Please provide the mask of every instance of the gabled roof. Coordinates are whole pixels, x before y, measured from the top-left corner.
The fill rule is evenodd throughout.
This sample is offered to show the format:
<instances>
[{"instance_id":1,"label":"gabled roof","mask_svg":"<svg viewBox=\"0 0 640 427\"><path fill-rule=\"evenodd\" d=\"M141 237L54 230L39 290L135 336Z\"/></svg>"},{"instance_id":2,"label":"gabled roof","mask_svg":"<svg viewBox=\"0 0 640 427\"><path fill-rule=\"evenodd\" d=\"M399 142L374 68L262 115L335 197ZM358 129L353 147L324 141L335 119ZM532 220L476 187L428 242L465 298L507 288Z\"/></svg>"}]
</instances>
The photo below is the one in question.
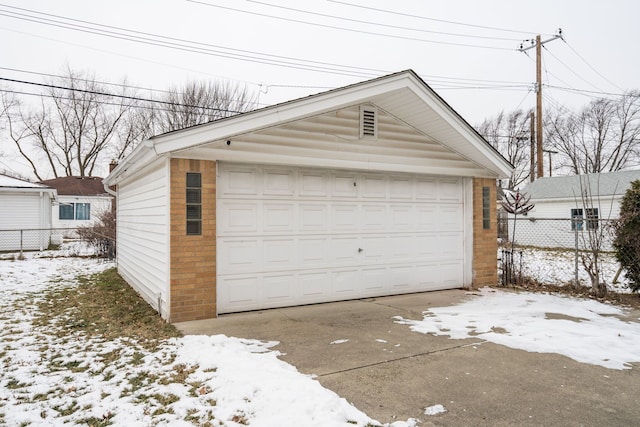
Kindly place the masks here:
<instances>
[{"instance_id":1,"label":"gabled roof","mask_svg":"<svg viewBox=\"0 0 640 427\"><path fill-rule=\"evenodd\" d=\"M41 183L56 189L59 195L92 196L102 196L106 194L106 192L103 186L103 178L99 177L84 177L73 176L69 177L63 177L41 181Z\"/></svg>"},{"instance_id":2,"label":"gabled roof","mask_svg":"<svg viewBox=\"0 0 640 427\"><path fill-rule=\"evenodd\" d=\"M631 181L640 180L640 170L616 171L615 172L553 177L545 177L537 179L522 190L530 195L532 200L555 199L573 199L580 196L582 190L589 188L593 195L608 196L623 195L630 186Z\"/></svg>"},{"instance_id":3,"label":"gabled roof","mask_svg":"<svg viewBox=\"0 0 640 427\"><path fill-rule=\"evenodd\" d=\"M433 142L441 145L475 166L468 173L467 177L485 170L485 176L505 177L510 174L513 166L506 160L476 131L414 72L408 70L245 113L154 137L139 145L105 180L105 184L110 186L118 183L123 176L131 174L161 156L179 153L184 157L189 156L185 151L206 148L209 155L220 155L216 159L239 161L250 158L250 153L245 151L243 159L232 147L225 147L225 142L240 136L267 130L357 105L370 104L375 106ZM202 150L197 154L205 155Z\"/></svg>"}]
</instances>

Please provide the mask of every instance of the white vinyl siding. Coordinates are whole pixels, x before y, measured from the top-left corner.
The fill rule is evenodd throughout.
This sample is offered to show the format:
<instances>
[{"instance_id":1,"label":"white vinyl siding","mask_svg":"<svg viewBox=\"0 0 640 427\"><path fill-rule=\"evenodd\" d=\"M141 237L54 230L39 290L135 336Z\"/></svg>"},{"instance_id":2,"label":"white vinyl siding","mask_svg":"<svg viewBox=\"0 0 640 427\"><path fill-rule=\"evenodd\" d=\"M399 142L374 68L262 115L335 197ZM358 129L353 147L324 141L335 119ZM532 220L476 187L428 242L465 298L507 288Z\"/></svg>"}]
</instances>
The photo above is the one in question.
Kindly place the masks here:
<instances>
[{"instance_id":1,"label":"white vinyl siding","mask_svg":"<svg viewBox=\"0 0 640 427\"><path fill-rule=\"evenodd\" d=\"M169 198L168 163L163 160L152 166L141 176L134 180L125 181L118 186L118 207L117 212L118 220L117 237L118 271L165 319L169 317L169 264L168 260L169 244L168 226Z\"/></svg>"},{"instance_id":2,"label":"white vinyl siding","mask_svg":"<svg viewBox=\"0 0 640 427\"><path fill-rule=\"evenodd\" d=\"M22 250L39 250L46 249L50 244L51 212L51 197L49 192L31 191L22 192L14 190L0 193L0 230L13 230L11 231L3 231L0 241L0 251L19 250L22 246ZM22 244L20 230L32 230L22 232Z\"/></svg>"},{"instance_id":3,"label":"white vinyl siding","mask_svg":"<svg viewBox=\"0 0 640 427\"><path fill-rule=\"evenodd\" d=\"M465 260L464 235L465 214L464 179L455 177L448 178L406 174L242 165L219 163L217 218L218 309L219 313L442 289L459 288L464 285Z\"/></svg>"}]
</instances>

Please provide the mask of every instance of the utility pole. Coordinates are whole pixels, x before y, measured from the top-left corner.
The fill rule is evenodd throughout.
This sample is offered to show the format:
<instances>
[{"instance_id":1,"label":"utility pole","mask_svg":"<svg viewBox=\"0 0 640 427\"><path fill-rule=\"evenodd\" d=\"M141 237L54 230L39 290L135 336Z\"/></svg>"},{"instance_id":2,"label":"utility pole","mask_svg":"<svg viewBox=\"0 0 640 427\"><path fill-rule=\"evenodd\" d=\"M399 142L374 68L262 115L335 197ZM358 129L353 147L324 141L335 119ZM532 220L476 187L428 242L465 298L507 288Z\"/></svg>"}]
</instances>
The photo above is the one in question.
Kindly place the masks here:
<instances>
[{"instance_id":1,"label":"utility pole","mask_svg":"<svg viewBox=\"0 0 640 427\"><path fill-rule=\"evenodd\" d=\"M523 53L535 47L536 49L536 92L537 96L536 103L536 139L537 177L544 177L543 156L543 125L542 102L542 59L541 50L543 45L549 42L563 37L561 29L558 29L558 33L554 36L541 42L541 36L537 34L535 41L530 39L531 45L527 47L524 47L524 42L520 44L520 48L518 50Z\"/></svg>"},{"instance_id":2,"label":"utility pole","mask_svg":"<svg viewBox=\"0 0 640 427\"><path fill-rule=\"evenodd\" d=\"M535 134L535 113L532 111L530 114L530 182L534 182L535 178L535 154L536 150L535 147L536 143Z\"/></svg>"}]
</instances>

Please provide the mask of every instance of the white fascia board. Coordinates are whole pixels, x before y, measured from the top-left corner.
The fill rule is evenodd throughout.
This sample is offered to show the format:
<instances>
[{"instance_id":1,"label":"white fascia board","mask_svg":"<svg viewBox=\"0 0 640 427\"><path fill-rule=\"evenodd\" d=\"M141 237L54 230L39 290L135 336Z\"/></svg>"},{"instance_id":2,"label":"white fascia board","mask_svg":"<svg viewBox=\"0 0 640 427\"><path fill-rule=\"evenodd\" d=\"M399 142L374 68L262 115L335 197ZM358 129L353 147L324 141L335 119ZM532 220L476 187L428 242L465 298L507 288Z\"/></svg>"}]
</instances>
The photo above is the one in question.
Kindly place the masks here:
<instances>
[{"instance_id":1,"label":"white fascia board","mask_svg":"<svg viewBox=\"0 0 640 427\"><path fill-rule=\"evenodd\" d=\"M153 140L147 140L142 142L135 148L133 152L123 159L113 171L108 176L103 179L103 185L106 189L111 186L116 185L121 181L132 174L157 157L152 141Z\"/></svg>"},{"instance_id":2,"label":"white fascia board","mask_svg":"<svg viewBox=\"0 0 640 427\"><path fill-rule=\"evenodd\" d=\"M487 158L496 168L503 178L511 175L513 167L507 160L491 147L488 146L486 141L480 137L474 129L467 123L447 104L434 92L430 88L419 81L413 78L411 90L419 96L422 101L434 111L450 126L458 133L481 155ZM460 152L458 149L454 151Z\"/></svg>"}]
</instances>

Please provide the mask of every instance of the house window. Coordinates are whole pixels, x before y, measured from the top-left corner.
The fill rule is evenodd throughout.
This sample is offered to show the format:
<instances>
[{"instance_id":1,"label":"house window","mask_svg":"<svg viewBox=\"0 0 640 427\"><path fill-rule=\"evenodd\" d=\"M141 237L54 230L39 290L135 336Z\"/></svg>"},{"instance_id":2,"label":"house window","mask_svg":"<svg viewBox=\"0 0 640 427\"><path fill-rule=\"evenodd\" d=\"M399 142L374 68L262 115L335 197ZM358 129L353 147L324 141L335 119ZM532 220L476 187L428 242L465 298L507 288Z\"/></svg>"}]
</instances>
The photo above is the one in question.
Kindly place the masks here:
<instances>
[{"instance_id":1,"label":"house window","mask_svg":"<svg viewBox=\"0 0 640 427\"><path fill-rule=\"evenodd\" d=\"M571 209L571 230L574 231L581 231L583 227L583 210L578 208L573 208L575 209Z\"/></svg>"},{"instance_id":2,"label":"house window","mask_svg":"<svg viewBox=\"0 0 640 427\"><path fill-rule=\"evenodd\" d=\"M88 203L76 203L75 206L75 219L78 220L89 220L90 218L90 204Z\"/></svg>"},{"instance_id":3,"label":"house window","mask_svg":"<svg viewBox=\"0 0 640 427\"><path fill-rule=\"evenodd\" d=\"M90 203L65 203L59 205L59 220L90 220Z\"/></svg>"},{"instance_id":4,"label":"house window","mask_svg":"<svg viewBox=\"0 0 640 427\"><path fill-rule=\"evenodd\" d=\"M202 190L201 177L201 173L187 173L186 180L186 235L202 235L202 209L201 194Z\"/></svg>"},{"instance_id":5,"label":"house window","mask_svg":"<svg viewBox=\"0 0 640 427\"><path fill-rule=\"evenodd\" d=\"M60 204L59 207L59 219L62 220L73 220L74 218L74 206L73 202L68 204Z\"/></svg>"},{"instance_id":6,"label":"house window","mask_svg":"<svg viewBox=\"0 0 640 427\"><path fill-rule=\"evenodd\" d=\"M482 213L483 229L487 230L491 228L490 213L491 202L490 193L490 187L482 187Z\"/></svg>"},{"instance_id":7,"label":"house window","mask_svg":"<svg viewBox=\"0 0 640 427\"><path fill-rule=\"evenodd\" d=\"M587 229L590 230L594 230L598 229L599 217L599 213L598 208L587 208L585 209L586 217Z\"/></svg>"}]
</instances>

